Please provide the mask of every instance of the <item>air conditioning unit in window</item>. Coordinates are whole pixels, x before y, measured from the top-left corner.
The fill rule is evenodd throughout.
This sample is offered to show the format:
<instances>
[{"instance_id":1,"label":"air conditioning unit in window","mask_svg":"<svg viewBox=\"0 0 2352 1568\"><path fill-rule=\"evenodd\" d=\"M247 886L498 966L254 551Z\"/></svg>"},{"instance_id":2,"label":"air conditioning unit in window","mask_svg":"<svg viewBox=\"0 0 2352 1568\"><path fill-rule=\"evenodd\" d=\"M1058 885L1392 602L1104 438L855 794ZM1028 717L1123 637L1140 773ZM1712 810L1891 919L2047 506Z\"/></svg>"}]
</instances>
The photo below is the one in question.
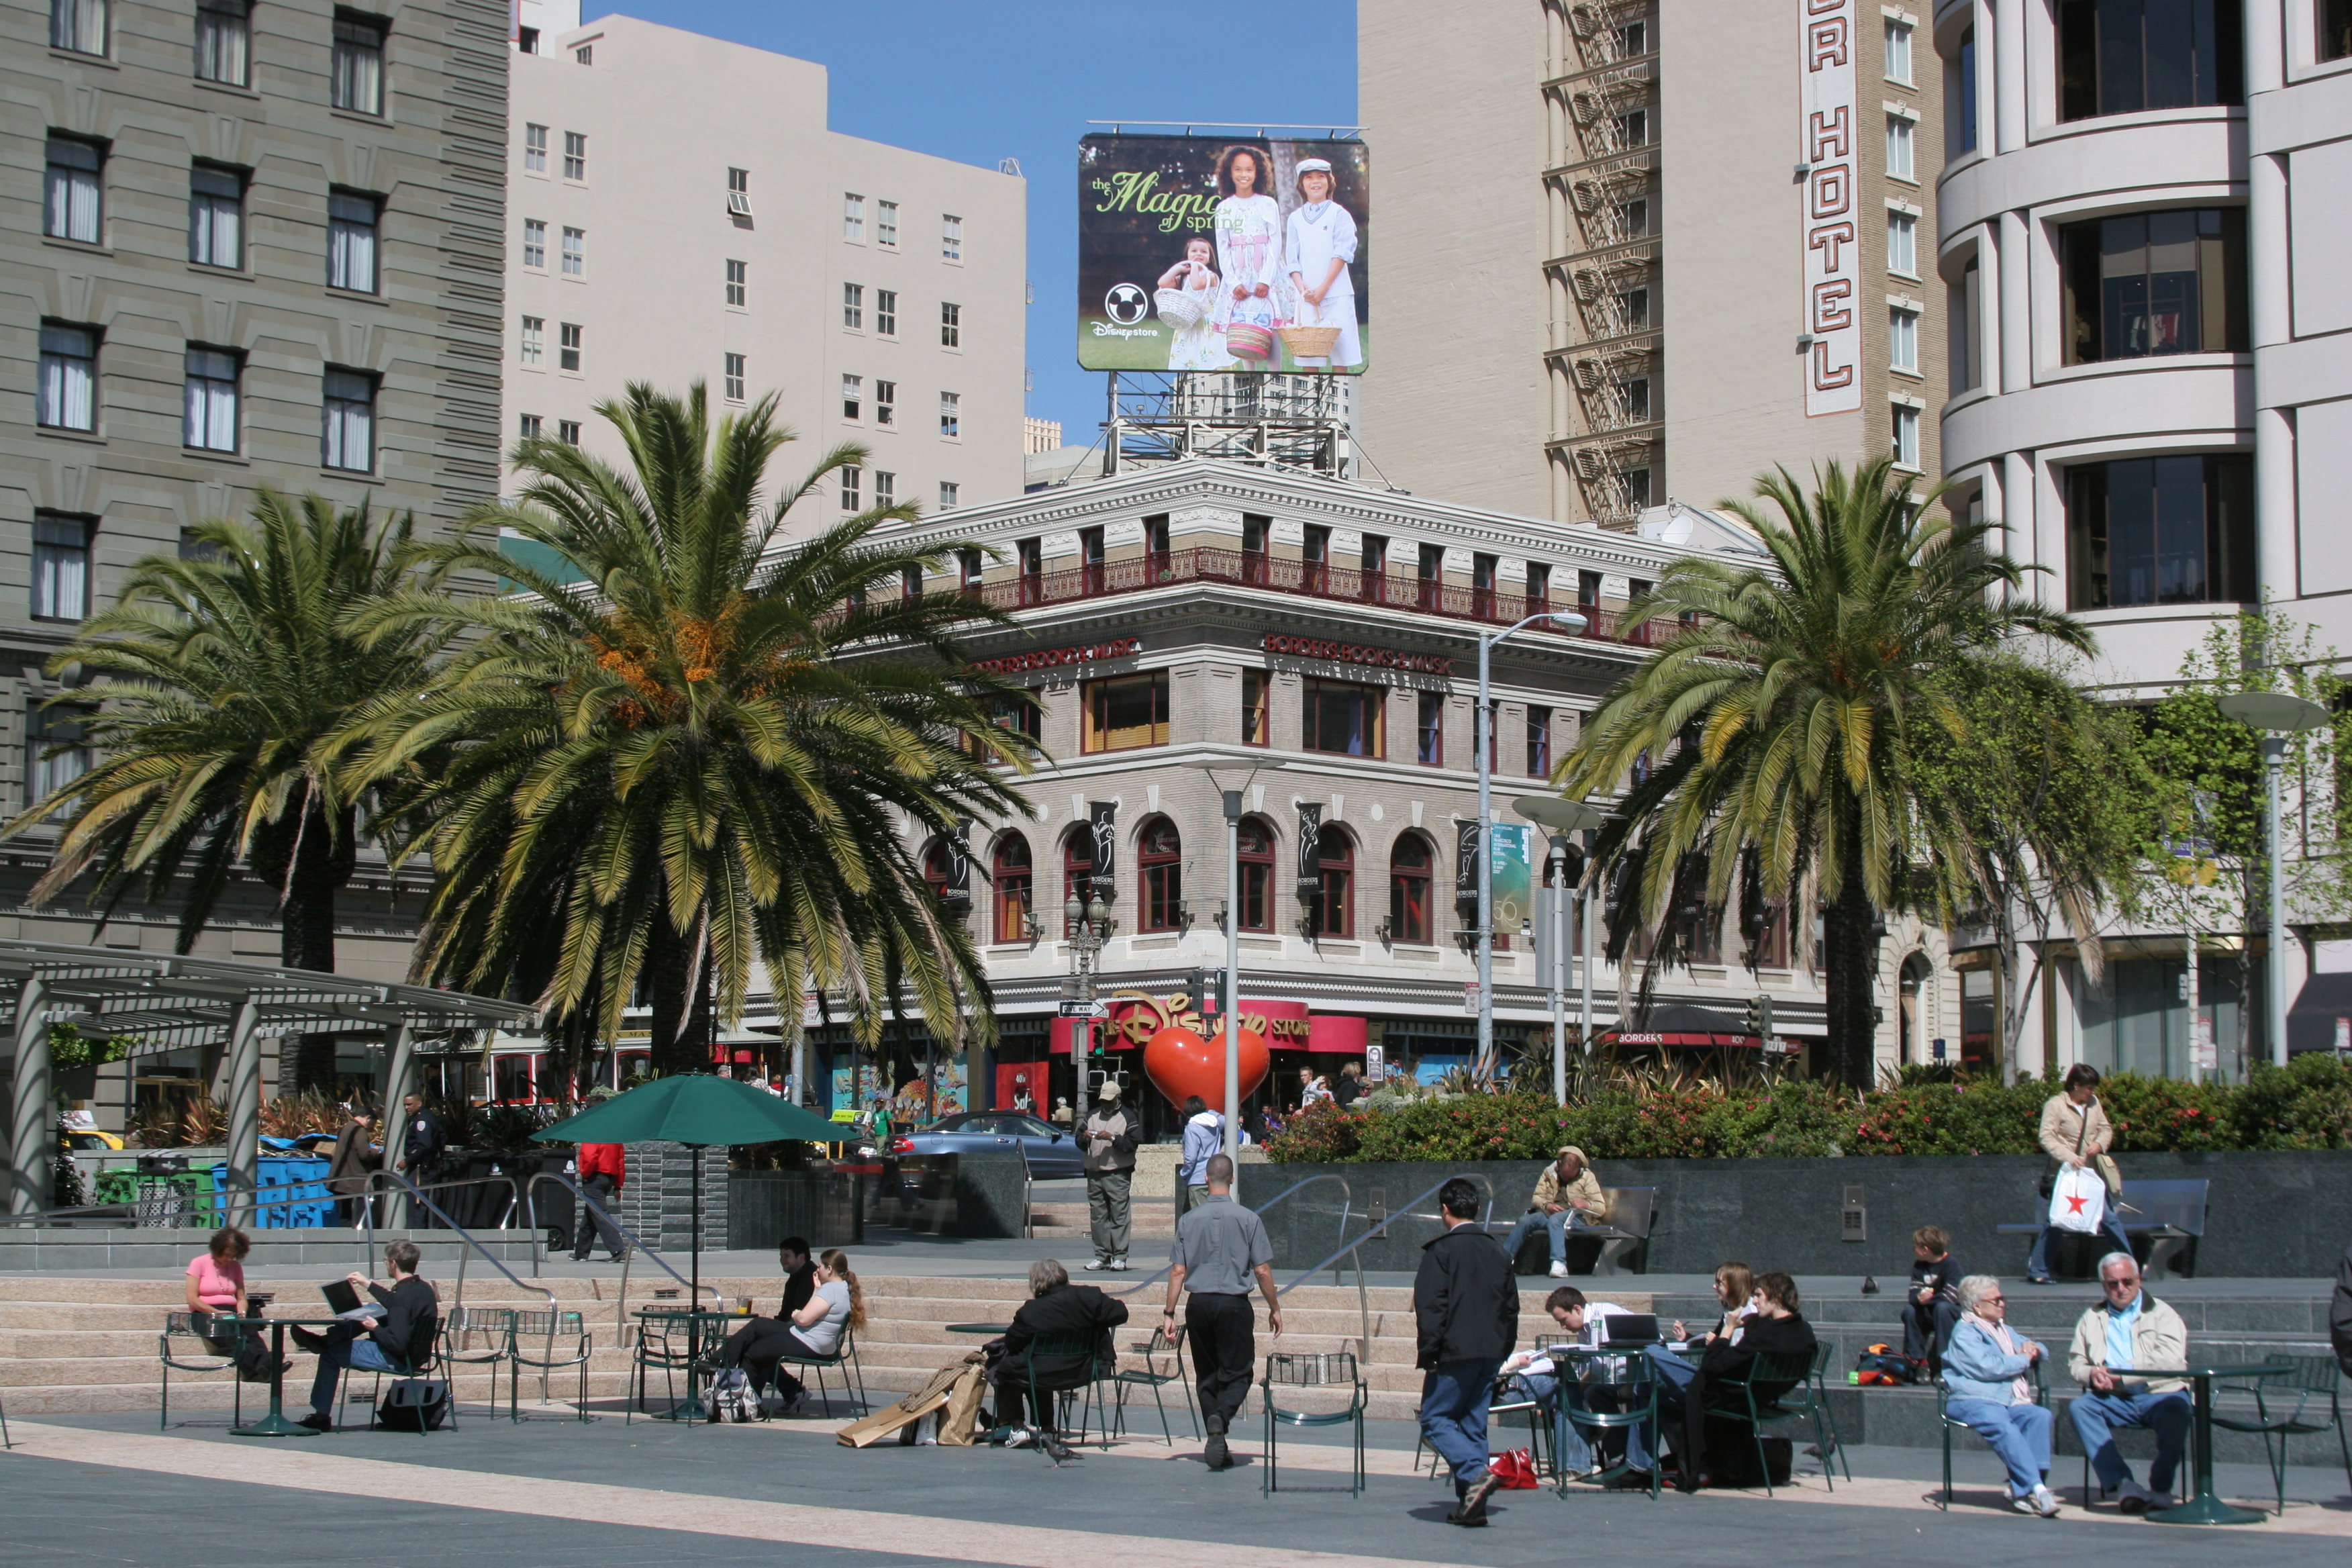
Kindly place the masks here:
<instances>
[{"instance_id":1,"label":"air conditioning unit in window","mask_svg":"<svg viewBox=\"0 0 2352 1568\"><path fill-rule=\"evenodd\" d=\"M728 209L731 215L748 216L751 215L748 193L740 191L730 191L728 195Z\"/></svg>"}]
</instances>

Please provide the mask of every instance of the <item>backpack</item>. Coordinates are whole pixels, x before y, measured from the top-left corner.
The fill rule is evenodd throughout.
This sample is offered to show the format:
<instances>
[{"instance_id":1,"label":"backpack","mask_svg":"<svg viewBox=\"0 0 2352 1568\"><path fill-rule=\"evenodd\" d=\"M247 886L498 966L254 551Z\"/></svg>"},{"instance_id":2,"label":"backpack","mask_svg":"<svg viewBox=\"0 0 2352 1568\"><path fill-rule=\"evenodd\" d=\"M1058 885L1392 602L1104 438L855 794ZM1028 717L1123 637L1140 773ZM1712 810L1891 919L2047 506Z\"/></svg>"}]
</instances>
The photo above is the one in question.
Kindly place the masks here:
<instances>
[{"instance_id":1,"label":"backpack","mask_svg":"<svg viewBox=\"0 0 2352 1568\"><path fill-rule=\"evenodd\" d=\"M450 1409L450 1385L446 1380L416 1378L392 1382L383 1398L375 1426L378 1431L428 1432L441 1427Z\"/></svg>"},{"instance_id":2,"label":"backpack","mask_svg":"<svg viewBox=\"0 0 2352 1568\"><path fill-rule=\"evenodd\" d=\"M759 1394L752 1388L748 1373L740 1368L722 1369L714 1380L709 1394L713 1421L740 1424L768 1419Z\"/></svg>"},{"instance_id":3,"label":"backpack","mask_svg":"<svg viewBox=\"0 0 2352 1568\"><path fill-rule=\"evenodd\" d=\"M1857 1371L1852 1380L1855 1384L1908 1385L1925 1383L1927 1379L1927 1361L1895 1352L1887 1343L1873 1343L1858 1358Z\"/></svg>"}]
</instances>

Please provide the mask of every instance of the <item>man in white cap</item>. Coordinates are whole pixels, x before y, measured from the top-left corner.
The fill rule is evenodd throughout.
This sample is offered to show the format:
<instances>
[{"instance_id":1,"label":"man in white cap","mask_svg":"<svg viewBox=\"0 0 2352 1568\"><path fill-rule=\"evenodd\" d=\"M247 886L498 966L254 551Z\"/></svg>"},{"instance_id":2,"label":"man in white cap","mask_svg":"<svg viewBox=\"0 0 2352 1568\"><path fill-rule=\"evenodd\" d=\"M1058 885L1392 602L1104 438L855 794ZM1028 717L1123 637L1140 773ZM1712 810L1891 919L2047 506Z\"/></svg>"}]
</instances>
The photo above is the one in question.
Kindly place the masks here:
<instances>
[{"instance_id":1,"label":"man in white cap","mask_svg":"<svg viewBox=\"0 0 2352 1568\"><path fill-rule=\"evenodd\" d=\"M1295 356L1303 370L1349 369L1363 363L1350 270L1359 248L1358 223L1335 198L1336 179L1331 164L1326 159L1311 157L1298 161L1294 173L1299 202L1286 221L1286 248L1297 324L1339 328L1338 337L1328 356Z\"/></svg>"},{"instance_id":2,"label":"man in white cap","mask_svg":"<svg viewBox=\"0 0 2352 1568\"><path fill-rule=\"evenodd\" d=\"M1095 1258L1085 1266L1088 1271L1128 1270L1130 1236L1130 1185L1140 1127L1133 1114L1123 1106L1118 1081L1106 1073L1098 1092L1098 1100L1083 1125L1081 1134Z\"/></svg>"}]
</instances>

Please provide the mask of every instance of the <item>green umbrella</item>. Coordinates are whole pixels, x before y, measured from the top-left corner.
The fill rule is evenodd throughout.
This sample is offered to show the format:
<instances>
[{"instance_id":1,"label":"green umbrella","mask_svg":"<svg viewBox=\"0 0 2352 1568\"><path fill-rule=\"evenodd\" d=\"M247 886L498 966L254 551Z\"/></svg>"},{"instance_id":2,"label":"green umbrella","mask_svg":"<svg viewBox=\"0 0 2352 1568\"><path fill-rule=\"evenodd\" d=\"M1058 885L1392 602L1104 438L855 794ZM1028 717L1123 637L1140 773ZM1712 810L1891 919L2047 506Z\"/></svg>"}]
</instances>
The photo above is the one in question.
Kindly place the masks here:
<instances>
[{"instance_id":1,"label":"green umbrella","mask_svg":"<svg viewBox=\"0 0 2352 1568\"><path fill-rule=\"evenodd\" d=\"M531 1135L536 1142L671 1142L695 1148L794 1140L831 1142L841 1139L842 1129L767 1090L727 1078L699 1074L657 1079ZM699 1299L700 1161L693 1162L693 1233L691 1303ZM688 1419L700 1407L691 1395L688 1400L682 1413Z\"/></svg>"}]
</instances>

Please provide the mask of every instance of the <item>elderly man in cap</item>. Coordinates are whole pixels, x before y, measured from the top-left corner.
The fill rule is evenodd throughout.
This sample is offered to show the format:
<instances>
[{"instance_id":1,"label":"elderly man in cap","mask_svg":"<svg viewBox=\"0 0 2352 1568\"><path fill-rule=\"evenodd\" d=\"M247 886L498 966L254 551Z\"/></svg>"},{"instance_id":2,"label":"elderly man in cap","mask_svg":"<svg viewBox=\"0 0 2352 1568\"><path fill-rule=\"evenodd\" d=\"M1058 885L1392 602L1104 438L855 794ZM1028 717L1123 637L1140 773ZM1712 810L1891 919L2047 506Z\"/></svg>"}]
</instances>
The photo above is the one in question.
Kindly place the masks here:
<instances>
[{"instance_id":1,"label":"elderly man in cap","mask_svg":"<svg viewBox=\"0 0 2352 1568\"><path fill-rule=\"evenodd\" d=\"M1085 1266L1088 1271L1128 1270L1130 1237L1130 1186L1140 1128L1137 1118L1122 1103L1118 1081L1106 1074L1098 1091L1098 1100L1080 1131L1095 1258Z\"/></svg>"},{"instance_id":2,"label":"elderly man in cap","mask_svg":"<svg viewBox=\"0 0 2352 1568\"><path fill-rule=\"evenodd\" d=\"M1556 1162L1538 1176L1528 1211L1515 1226L1506 1244L1507 1253L1515 1259L1523 1242L1539 1228L1549 1233L1551 1278L1564 1278L1568 1276L1567 1237L1570 1228L1601 1225L1607 1215L1607 1201L1595 1172L1580 1149L1566 1145L1559 1150Z\"/></svg>"}]
</instances>

